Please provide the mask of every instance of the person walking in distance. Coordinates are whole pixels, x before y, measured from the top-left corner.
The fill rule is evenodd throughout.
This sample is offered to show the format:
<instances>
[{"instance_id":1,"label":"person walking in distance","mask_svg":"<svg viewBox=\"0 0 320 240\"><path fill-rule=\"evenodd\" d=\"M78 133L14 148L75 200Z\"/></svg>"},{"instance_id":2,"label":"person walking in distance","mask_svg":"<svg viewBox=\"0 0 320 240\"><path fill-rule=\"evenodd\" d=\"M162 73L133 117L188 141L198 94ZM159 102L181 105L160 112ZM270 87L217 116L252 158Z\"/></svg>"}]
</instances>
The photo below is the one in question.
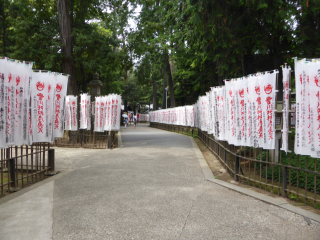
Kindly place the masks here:
<instances>
[{"instance_id":1,"label":"person walking in distance","mask_svg":"<svg viewBox=\"0 0 320 240\"><path fill-rule=\"evenodd\" d=\"M126 129L128 121L127 117L126 119L125 117L125 129Z\"/></svg>"},{"instance_id":2,"label":"person walking in distance","mask_svg":"<svg viewBox=\"0 0 320 240\"><path fill-rule=\"evenodd\" d=\"M136 129L137 117L135 114L133 117L134 125L134 129Z\"/></svg>"}]
</instances>

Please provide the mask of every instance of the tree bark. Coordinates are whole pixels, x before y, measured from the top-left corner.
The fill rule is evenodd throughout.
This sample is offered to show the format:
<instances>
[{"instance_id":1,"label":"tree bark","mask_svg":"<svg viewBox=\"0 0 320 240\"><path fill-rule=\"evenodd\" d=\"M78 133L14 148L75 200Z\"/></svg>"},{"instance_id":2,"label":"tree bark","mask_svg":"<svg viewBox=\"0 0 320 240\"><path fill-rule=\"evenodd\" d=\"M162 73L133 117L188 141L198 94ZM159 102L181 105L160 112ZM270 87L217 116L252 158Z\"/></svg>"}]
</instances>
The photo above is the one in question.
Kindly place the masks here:
<instances>
[{"instance_id":1,"label":"tree bark","mask_svg":"<svg viewBox=\"0 0 320 240\"><path fill-rule=\"evenodd\" d=\"M171 72L171 69L169 60L169 56L167 51L165 51L164 58L166 68L166 72L169 72L168 77L169 88L170 98L170 104L171 102L170 106L171 108L175 107L175 98L174 94L173 79Z\"/></svg>"},{"instance_id":2,"label":"tree bark","mask_svg":"<svg viewBox=\"0 0 320 240\"><path fill-rule=\"evenodd\" d=\"M162 109L166 109L166 105L167 99L166 97L167 93L166 95L167 81L167 66L166 62L164 62L163 67L163 88L162 103Z\"/></svg>"},{"instance_id":3,"label":"tree bark","mask_svg":"<svg viewBox=\"0 0 320 240\"><path fill-rule=\"evenodd\" d=\"M156 75L152 74L153 91L153 111L158 110L158 106L157 91L157 83L155 77L155 76ZM149 109L150 111L150 106Z\"/></svg>"},{"instance_id":4,"label":"tree bark","mask_svg":"<svg viewBox=\"0 0 320 240\"><path fill-rule=\"evenodd\" d=\"M62 69L63 73L69 74L68 89L68 94L71 95L76 95L79 93L78 92L75 79L75 70L72 45L71 34L72 30L71 29L70 18L68 6L68 0L57 0L57 7L59 24L60 34L61 50L64 55L63 57L62 64Z\"/></svg>"},{"instance_id":5,"label":"tree bark","mask_svg":"<svg viewBox=\"0 0 320 240\"><path fill-rule=\"evenodd\" d=\"M6 15L4 10L5 8L4 1L2 1L2 5L4 6L1 7L2 11L1 13L2 17L2 33L3 43L3 47L2 52L3 56L6 56L6 21L7 15Z\"/></svg>"},{"instance_id":6,"label":"tree bark","mask_svg":"<svg viewBox=\"0 0 320 240\"><path fill-rule=\"evenodd\" d=\"M87 83L85 77L85 73L83 63L81 63L79 64L80 68L81 77L82 89L83 93L86 93L87 91Z\"/></svg>"}]
</instances>

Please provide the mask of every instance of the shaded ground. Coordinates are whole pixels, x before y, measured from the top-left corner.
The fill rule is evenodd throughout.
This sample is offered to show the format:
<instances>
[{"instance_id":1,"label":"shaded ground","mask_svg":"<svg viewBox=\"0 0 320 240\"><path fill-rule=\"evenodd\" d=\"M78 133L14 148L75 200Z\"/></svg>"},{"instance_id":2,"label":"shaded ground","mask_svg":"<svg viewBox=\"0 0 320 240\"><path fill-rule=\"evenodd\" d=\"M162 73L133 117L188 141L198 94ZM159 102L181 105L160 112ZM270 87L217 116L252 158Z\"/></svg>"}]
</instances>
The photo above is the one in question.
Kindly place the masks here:
<instances>
[{"instance_id":1,"label":"shaded ground","mask_svg":"<svg viewBox=\"0 0 320 240\"><path fill-rule=\"evenodd\" d=\"M244 184L243 182L235 181L232 179L234 178L229 175L229 173L225 171L220 170L224 169L223 165L219 162L209 149L197 138L194 139L203 155L207 162L211 170L216 178L230 183L235 184L241 187L250 189L256 192L257 192L270 196L274 198L281 198L276 195L277 194L272 194L271 192L255 187L251 185ZM309 206L299 202L293 201L286 197L286 201L294 206L300 207L301 208L315 213L320 215L320 209L317 209L311 206Z\"/></svg>"}]
</instances>

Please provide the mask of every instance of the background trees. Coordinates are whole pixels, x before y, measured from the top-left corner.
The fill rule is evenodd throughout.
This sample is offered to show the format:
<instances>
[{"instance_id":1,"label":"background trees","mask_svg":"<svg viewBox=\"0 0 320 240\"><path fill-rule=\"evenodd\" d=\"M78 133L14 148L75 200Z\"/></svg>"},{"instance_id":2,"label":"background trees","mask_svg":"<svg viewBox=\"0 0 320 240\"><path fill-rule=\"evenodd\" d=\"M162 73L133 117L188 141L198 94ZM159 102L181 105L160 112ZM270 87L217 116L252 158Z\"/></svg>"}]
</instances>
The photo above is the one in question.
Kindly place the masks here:
<instances>
[{"instance_id":1,"label":"background trees","mask_svg":"<svg viewBox=\"0 0 320 240\"><path fill-rule=\"evenodd\" d=\"M223 84L223 79L240 77L259 71L278 69L285 62L292 64L292 57L319 57L320 53L320 0L254 0L169 0L53 0L41 1L19 0L0 0L0 56L7 56L11 58L35 62L35 68L68 73L72 75L70 79L72 94L87 92L87 84L92 78L93 73L97 71L104 84L102 95L113 92L122 94L128 105L133 104L129 97L124 96L130 86L137 85L134 92L139 92L138 97L134 97L135 104L140 102L147 105L150 100L155 108L164 107L167 100L169 107L194 103L199 95L203 95L212 86ZM133 20L137 20L137 27L133 28L128 22ZM68 17L70 24L69 30L62 30L69 24L63 23ZM169 88L168 99L165 99L165 87ZM69 33L68 40L63 34Z\"/></svg>"}]
</instances>

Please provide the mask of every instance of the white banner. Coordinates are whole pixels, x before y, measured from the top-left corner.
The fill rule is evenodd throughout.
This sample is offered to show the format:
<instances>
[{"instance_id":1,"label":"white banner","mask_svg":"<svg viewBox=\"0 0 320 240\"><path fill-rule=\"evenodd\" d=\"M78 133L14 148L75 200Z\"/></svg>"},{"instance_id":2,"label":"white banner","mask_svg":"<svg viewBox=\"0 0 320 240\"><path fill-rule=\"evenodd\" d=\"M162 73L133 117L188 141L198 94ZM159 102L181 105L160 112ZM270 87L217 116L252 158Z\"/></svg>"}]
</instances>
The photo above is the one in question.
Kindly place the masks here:
<instances>
[{"instance_id":1,"label":"white banner","mask_svg":"<svg viewBox=\"0 0 320 240\"><path fill-rule=\"evenodd\" d=\"M0 148L4 148L8 147L7 143L6 142L6 131L7 125L6 127L7 115L7 108L5 104L7 103L6 99L7 95L5 95L6 90L7 86L6 82L8 78L7 77L8 72L7 69L9 64L8 59L4 58L6 59L0 59L0 111Z\"/></svg>"},{"instance_id":2,"label":"white banner","mask_svg":"<svg viewBox=\"0 0 320 240\"><path fill-rule=\"evenodd\" d=\"M63 136L64 128L65 117L66 101L67 90L68 82L68 76L65 76L61 74L56 74L55 79L55 83L52 84L55 85L54 98L55 103L54 104L54 109L55 107L54 114L54 125L53 134L54 138L58 138ZM71 125L70 123L69 126Z\"/></svg>"},{"instance_id":3,"label":"white banner","mask_svg":"<svg viewBox=\"0 0 320 240\"><path fill-rule=\"evenodd\" d=\"M218 88L216 92L217 92L217 106L218 124L218 133L217 140L225 140L225 131L224 114L224 90L225 92L224 88Z\"/></svg>"},{"instance_id":4,"label":"white banner","mask_svg":"<svg viewBox=\"0 0 320 240\"><path fill-rule=\"evenodd\" d=\"M320 81L319 83L320 75L320 63L317 61L312 62L308 63L309 80L310 114L310 124L311 144L310 148L311 152L310 156L316 158L320 158L320 90Z\"/></svg>"},{"instance_id":5,"label":"white banner","mask_svg":"<svg viewBox=\"0 0 320 240\"><path fill-rule=\"evenodd\" d=\"M71 131L77 131L78 129L78 125L77 108L78 104L77 103L77 96L70 96L71 115Z\"/></svg>"},{"instance_id":6,"label":"white banner","mask_svg":"<svg viewBox=\"0 0 320 240\"><path fill-rule=\"evenodd\" d=\"M252 143L254 148L262 148L263 146L263 133L262 116L261 95L260 88L260 84L258 76L253 76L249 78L248 82L248 86L250 95L249 96L251 105L252 117L252 129L251 133L253 138L253 142Z\"/></svg>"},{"instance_id":7,"label":"white banner","mask_svg":"<svg viewBox=\"0 0 320 240\"><path fill-rule=\"evenodd\" d=\"M290 152L289 147L289 138L288 140L289 132L289 98L291 97L290 93L291 89L289 89L290 83L291 67L285 68L282 67L283 85L283 110L282 108L283 116L282 136L282 145L281 150L285 151L286 153Z\"/></svg>"},{"instance_id":8,"label":"white banner","mask_svg":"<svg viewBox=\"0 0 320 240\"><path fill-rule=\"evenodd\" d=\"M46 117L48 113L48 98L49 96L48 91L49 81L47 77L47 73L39 72L33 72L32 78L31 89L31 94L32 120L33 124L32 128L33 136L33 142L48 142L51 140L46 133L46 129L48 129L48 118Z\"/></svg>"},{"instance_id":9,"label":"white banner","mask_svg":"<svg viewBox=\"0 0 320 240\"><path fill-rule=\"evenodd\" d=\"M296 154L309 155L311 154L311 141L308 139L311 138L310 128L309 127L310 122L309 115L310 117L309 108L309 96L308 70L307 65L305 60L299 60L301 61L295 59L295 76L296 82L295 80L296 88L296 113L295 136L295 143L294 150Z\"/></svg>"},{"instance_id":10,"label":"white banner","mask_svg":"<svg viewBox=\"0 0 320 240\"><path fill-rule=\"evenodd\" d=\"M100 123L100 102L101 98L99 97L95 97L95 113L94 117L95 115L94 131L97 132L101 132Z\"/></svg>"},{"instance_id":11,"label":"white banner","mask_svg":"<svg viewBox=\"0 0 320 240\"><path fill-rule=\"evenodd\" d=\"M235 143L235 123L234 125L235 119L234 102L233 98L234 92L233 88L234 82L230 81L226 81L225 84L226 88L227 104L226 109L227 107L227 124L226 122L227 128L226 126L227 132L228 133L226 137L226 138L230 145Z\"/></svg>"},{"instance_id":12,"label":"white banner","mask_svg":"<svg viewBox=\"0 0 320 240\"><path fill-rule=\"evenodd\" d=\"M275 124L275 116L276 106L275 102L276 92L276 79L278 71L276 70L271 73L265 73L260 81L261 83L261 97L263 130L263 149L275 149L275 131L276 133Z\"/></svg>"},{"instance_id":13,"label":"white banner","mask_svg":"<svg viewBox=\"0 0 320 240\"><path fill-rule=\"evenodd\" d=\"M88 121L88 116L87 99L87 94L80 94L80 111L81 109L80 118L80 125L79 129L87 129L88 125L87 119Z\"/></svg>"},{"instance_id":14,"label":"white banner","mask_svg":"<svg viewBox=\"0 0 320 240\"><path fill-rule=\"evenodd\" d=\"M8 61L7 64L7 73L6 77L4 90L5 98L5 122L6 128L5 139L6 145L15 145L15 119L16 97L16 63L13 61Z\"/></svg>"},{"instance_id":15,"label":"white banner","mask_svg":"<svg viewBox=\"0 0 320 240\"><path fill-rule=\"evenodd\" d=\"M213 101L212 97L211 90L210 92L206 92L206 96L208 97L208 114L207 119L208 117L207 126L207 133L209 134L213 134L213 129L212 112L212 99Z\"/></svg>"}]
</instances>

